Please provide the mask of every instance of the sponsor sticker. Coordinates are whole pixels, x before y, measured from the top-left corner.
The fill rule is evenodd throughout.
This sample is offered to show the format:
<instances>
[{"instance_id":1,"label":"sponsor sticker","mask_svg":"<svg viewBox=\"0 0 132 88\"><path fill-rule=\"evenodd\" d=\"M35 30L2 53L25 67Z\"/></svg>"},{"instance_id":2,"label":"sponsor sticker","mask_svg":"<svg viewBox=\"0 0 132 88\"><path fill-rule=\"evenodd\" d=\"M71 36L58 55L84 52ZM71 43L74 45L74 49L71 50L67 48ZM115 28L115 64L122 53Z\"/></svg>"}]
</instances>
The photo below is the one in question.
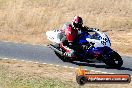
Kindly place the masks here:
<instances>
[{"instance_id":1,"label":"sponsor sticker","mask_svg":"<svg viewBox=\"0 0 132 88\"><path fill-rule=\"evenodd\" d=\"M119 83L117 84L122 83L130 83L131 81L131 76L128 74L86 74L86 70L84 70L78 69L77 73L76 80L79 85L84 85L86 83Z\"/></svg>"}]
</instances>

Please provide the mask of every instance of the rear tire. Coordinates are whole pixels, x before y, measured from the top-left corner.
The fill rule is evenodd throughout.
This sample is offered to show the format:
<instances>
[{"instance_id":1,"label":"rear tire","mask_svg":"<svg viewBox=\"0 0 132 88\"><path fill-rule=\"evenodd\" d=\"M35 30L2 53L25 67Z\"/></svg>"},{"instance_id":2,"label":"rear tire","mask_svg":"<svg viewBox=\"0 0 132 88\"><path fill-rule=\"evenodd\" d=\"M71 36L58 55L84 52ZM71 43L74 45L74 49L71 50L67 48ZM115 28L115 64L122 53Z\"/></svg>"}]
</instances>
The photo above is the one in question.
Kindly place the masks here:
<instances>
[{"instance_id":1,"label":"rear tire","mask_svg":"<svg viewBox=\"0 0 132 88\"><path fill-rule=\"evenodd\" d=\"M109 66L110 68L114 68L118 69L123 65L123 61L121 57L118 53L114 51L115 52L113 52L107 56L109 56L109 58L105 60L105 64Z\"/></svg>"}]
</instances>

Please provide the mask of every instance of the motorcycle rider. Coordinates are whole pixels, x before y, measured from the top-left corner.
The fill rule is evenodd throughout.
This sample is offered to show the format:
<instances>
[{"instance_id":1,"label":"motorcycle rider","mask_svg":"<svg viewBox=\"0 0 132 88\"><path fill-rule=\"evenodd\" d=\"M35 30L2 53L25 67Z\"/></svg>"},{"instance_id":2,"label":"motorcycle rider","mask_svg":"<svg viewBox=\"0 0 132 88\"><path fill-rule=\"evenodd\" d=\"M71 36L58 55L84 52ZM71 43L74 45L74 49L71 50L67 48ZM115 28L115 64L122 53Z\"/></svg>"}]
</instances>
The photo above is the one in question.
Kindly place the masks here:
<instances>
[{"instance_id":1,"label":"motorcycle rider","mask_svg":"<svg viewBox=\"0 0 132 88\"><path fill-rule=\"evenodd\" d=\"M89 28L87 27L83 27L82 24L83 26L83 21L81 17L79 16L75 16L72 21L72 22L66 25L62 28L62 33L64 34L61 40L60 47L64 49L65 53L63 54L68 57L75 57L75 49L80 49L80 46L77 45L77 41L78 37L81 33L83 31L85 31Z\"/></svg>"}]
</instances>

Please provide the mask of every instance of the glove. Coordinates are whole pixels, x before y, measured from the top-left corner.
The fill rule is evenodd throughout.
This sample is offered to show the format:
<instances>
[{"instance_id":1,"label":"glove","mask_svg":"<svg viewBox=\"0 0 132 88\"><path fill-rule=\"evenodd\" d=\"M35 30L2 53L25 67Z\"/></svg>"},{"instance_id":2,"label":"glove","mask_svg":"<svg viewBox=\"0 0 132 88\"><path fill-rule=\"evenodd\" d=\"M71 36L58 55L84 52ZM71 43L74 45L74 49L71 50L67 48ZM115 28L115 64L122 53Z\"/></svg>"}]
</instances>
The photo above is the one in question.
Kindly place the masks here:
<instances>
[{"instance_id":1,"label":"glove","mask_svg":"<svg viewBox=\"0 0 132 88\"><path fill-rule=\"evenodd\" d=\"M89 28L90 27L84 26L84 28L88 30Z\"/></svg>"},{"instance_id":2,"label":"glove","mask_svg":"<svg viewBox=\"0 0 132 88\"><path fill-rule=\"evenodd\" d=\"M89 30L90 28L86 26L84 26L83 31L88 32L89 32Z\"/></svg>"},{"instance_id":3,"label":"glove","mask_svg":"<svg viewBox=\"0 0 132 88\"><path fill-rule=\"evenodd\" d=\"M73 43L71 41L69 44L69 48L72 48L73 47Z\"/></svg>"}]
</instances>

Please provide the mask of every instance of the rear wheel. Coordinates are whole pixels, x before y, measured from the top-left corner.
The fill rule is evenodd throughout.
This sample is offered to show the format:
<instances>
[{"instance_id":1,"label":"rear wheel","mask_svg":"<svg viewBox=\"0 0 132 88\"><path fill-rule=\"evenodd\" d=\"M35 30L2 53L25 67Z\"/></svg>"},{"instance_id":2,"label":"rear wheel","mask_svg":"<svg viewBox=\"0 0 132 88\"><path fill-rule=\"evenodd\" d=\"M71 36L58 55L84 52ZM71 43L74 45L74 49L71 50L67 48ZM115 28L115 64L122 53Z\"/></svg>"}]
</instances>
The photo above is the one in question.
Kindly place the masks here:
<instances>
[{"instance_id":1,"label":"rear wheel","mask_svg":"<svg viewBox=\"0 0 132 88\"><path fill-rule=\"evenodd\" d=\"M107 56L109 56L108 59L105 60L105 64L109 66L111 68L117 68L117 69L121 67L123 65L123 61L121 57L118 53L114 51L113 53L112 51L112 53Z\"/></svg>"}]
</instances>

